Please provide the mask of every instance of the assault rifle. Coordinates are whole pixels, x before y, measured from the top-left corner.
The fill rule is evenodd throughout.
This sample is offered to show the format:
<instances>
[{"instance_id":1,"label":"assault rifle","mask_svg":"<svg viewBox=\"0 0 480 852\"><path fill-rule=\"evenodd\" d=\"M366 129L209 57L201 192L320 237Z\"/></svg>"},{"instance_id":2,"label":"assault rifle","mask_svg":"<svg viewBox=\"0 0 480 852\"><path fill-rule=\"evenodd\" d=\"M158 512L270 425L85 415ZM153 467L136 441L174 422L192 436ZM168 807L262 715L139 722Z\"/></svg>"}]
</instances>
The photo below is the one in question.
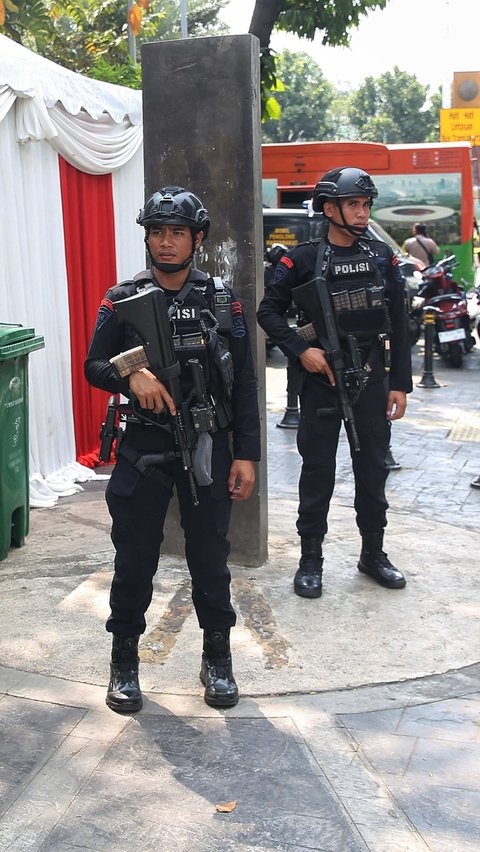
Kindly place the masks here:
<instances>
[{"instance_id":1,"label":"assault rifle","mask_svg":"<svg viewBox=\"0 0 480 852\"><path fill-rule=\"evenodd\" d=\"M188 401L184 399L180 378L181 368L176 356L164 293L160 288L152 287L132 296L112 303L117 322L127 324L133 327L141 337L143 345L119 354L110 360L121 378L143 367L148 367L159 381L165 384L175 404L176 414L171 419L177 452L188 475L191 497L194 505L198 506L198 499L193 471L192 452L196 445L198 431L203 431L204 421L195 426L189 407ZM197 375L202 366L198 363L192 371L196 388L202 389L203 403L199 406L205 408L205 396Z\"/></svg>"},{"instance_id":2,"label":"assault rifle","mask_svg":"<svg viewBox=\"0 0 480 852\"><path fill-rule=\"evenodd\" d=\"M324 277L319 276L311 281L292 290L293 300L306 316L312 317L312 322L296 329L299 336L308 341L318 340L326 353L334 375L340 404L342 418L352 443L355 453L361 450L355 426L352 402L366 383L368 372L362 367L360 355L355 337L349 333L347 340L353 367L347 367L345 363L345 352L341 347L328 287Z\"/></svg>"}]
</instances>

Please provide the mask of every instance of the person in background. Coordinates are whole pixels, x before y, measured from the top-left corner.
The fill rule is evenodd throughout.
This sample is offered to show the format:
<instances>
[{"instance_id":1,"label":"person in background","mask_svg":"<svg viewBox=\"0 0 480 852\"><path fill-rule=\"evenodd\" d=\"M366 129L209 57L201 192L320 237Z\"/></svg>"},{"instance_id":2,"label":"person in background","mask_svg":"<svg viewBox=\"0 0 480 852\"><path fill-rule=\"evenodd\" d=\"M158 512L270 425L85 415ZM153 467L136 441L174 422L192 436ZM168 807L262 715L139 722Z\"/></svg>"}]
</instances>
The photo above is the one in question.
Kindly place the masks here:
<instances>
[{"instance_id":1,"label":"person in background","mask_svg":"<svg viewBox=\"0 0 480 852\"><path fill-rule=\"evenodd\" d=\"M288 252L288 247L282 244L274 243L266 250L265 255L266 264L264 270L264 287L266 288L268 284L272 282L275 273L275 269L282 256Z\"/></svg>"},{"instance_id":2,"label":"person in background","mask_svg":"<svg viewBox=\"0 0 480 852\"><path fill-rule=\"evenodd\" d=\"M425 225L421 223L414 223L412 230L413 236L405 240L403 247L403 251L420 260L428 266L434 265L435 257L441 252L437 244L432 238L428 236L427 230Z\"/></svg>"}]
</instances>

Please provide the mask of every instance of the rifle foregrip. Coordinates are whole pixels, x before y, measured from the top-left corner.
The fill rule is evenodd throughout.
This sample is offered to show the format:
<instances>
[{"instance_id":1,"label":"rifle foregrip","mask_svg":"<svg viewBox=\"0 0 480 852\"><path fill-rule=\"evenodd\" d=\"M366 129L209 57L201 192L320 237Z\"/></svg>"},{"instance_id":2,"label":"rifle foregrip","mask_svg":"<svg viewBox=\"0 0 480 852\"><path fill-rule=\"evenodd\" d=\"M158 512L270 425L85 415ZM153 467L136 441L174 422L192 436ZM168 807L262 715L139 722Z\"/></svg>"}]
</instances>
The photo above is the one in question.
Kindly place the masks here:
<instances>
[{"instance_id":1,"label":"rifle foregrip","mask_svg":"<svg viewBox=\"0 0 480 852\"><path fill-rule=\"evenodd\" d=\"M149 368L150 366L143 346L138 346L111 358L110 362L116 371L120 378L124 378L134 372L143 368Z\"/></svg>"}]
</instances>

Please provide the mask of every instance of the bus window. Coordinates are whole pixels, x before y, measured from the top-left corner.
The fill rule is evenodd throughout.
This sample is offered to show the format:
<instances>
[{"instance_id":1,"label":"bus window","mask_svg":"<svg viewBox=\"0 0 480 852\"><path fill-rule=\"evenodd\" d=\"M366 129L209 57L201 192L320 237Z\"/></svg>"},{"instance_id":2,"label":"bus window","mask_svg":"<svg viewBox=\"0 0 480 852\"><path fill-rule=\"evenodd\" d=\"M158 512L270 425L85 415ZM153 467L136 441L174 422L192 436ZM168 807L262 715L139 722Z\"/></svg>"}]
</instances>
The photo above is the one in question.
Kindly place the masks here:
<instances>
[{"instance_id":1,"label":"bus window","mask_svg":"<svg viewBox=\"0 0 480 852\"><path fill-rule=\"evenodd\" d=\"M376 175L374 179L379 192L372 211L373 216L393 237L401 246L412 234L412 226L419 221L426 226L428 233L444 251L449 246L461 245L461 174L457 173Z\"/></svg>"}]
</instances>

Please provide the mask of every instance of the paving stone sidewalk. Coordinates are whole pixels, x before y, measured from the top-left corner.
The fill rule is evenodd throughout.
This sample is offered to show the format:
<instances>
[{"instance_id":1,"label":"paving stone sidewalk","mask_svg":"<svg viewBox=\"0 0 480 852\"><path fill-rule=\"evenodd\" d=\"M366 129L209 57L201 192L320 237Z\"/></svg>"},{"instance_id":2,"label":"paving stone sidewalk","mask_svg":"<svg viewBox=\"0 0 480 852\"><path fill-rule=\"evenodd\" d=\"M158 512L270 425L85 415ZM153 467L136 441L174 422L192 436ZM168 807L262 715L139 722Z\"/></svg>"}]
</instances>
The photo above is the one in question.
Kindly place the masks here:
<instances>
[{"instance_id":1,"label":"paving stone sidewalk","mask_svg":"<svg viewBox=\"0 0 480 852\"><path fill-rule=\"evenodd\" d=\"M142 652L142 678L146 696L144 712L130 719L109 712L104 703L109 644L103 632L112 556L101 483L86 483L83 493L63 500L54 510L33 510L27 544L0 564L0 620L0 850L96 850L188 852L295 850L398 852L468 852L479 849L480 777L480 602L476 565L480 493L469 486L480 471L477 393L480 350L476 348L459 372L434 364L438 390L414 389L405 419L393 425L392 450L402 469L389 474L389 548L410 579L404 594L381 589L355 571L359 540L352 518L353 487L346 441L339 446L337 483L326 550L326 592L321 601L304 601L292 595L291 576L299 552L294 530L299 465L294 432L277 428L285 407L285 364L275 349L267 364L270 534L268 566L255 571L232 565L234 600L240 616L234 639L236 672L243 696L237 707L221 713L205 706L198 681L199 633L189 603L188 577L180 560L163 559ZM422 376L422 351L414 348L416 382ZM231 813L217 813L216 804L235 802ZM147 641L163 627L163 642Z\"/></svg>"}]
</instances>

